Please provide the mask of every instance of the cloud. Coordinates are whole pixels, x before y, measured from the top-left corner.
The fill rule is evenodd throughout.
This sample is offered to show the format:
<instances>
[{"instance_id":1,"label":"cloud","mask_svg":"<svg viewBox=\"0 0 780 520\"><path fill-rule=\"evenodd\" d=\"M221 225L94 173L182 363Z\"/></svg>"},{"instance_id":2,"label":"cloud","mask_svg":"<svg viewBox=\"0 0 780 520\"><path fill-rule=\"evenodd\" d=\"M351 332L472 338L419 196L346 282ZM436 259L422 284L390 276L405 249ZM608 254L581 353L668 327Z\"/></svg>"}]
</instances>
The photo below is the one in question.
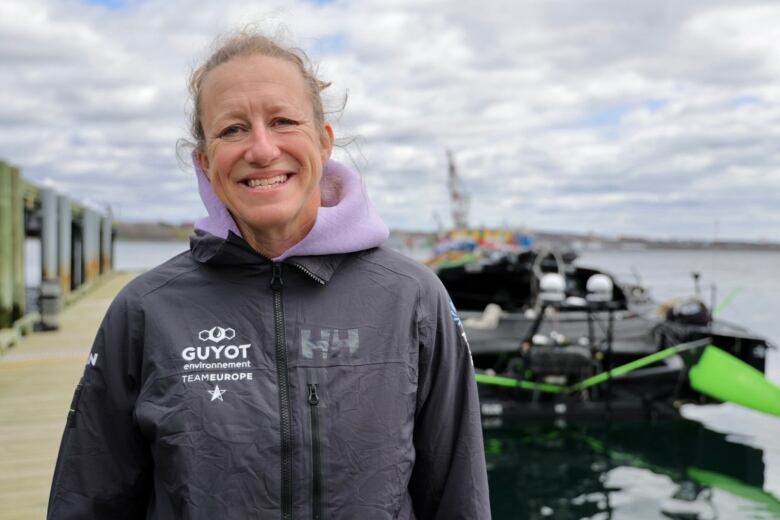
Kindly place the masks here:
<instances>
[{"instance_id":1,"label":"cloud","mask_svg":"<svg viewBox=\"0 0 780 520\"><path fill-rule=\"evenodd\" d=\"M436 216L449 225L445 149L452 149L470 196L472 224L679 237L710 236L717 223L722 238L779 238L780 212L777 208L780 118L780 49L774 43L780 7L771 2L688 1L636 2L583 0L578 2L520 1L302 1L198 3L190 0L105 2L6 0L0 7L0 60L4 73L0 109L0 157L21 167L29 180L53 179L76 196L111 204L122 218L192 220L202 214L191 172L181 170L176 155L176 140L187 135L187 77L217 34L253 21L273 31L280 22L287 27L287 39L304 47L319 64L320 75L334 84L326 92L326 106L337 108L347 93L347 109L335 121L338 135L360 137L349 152L365 176L373 199L392 227L434 229Z\"/></svg>"}]
</instances>

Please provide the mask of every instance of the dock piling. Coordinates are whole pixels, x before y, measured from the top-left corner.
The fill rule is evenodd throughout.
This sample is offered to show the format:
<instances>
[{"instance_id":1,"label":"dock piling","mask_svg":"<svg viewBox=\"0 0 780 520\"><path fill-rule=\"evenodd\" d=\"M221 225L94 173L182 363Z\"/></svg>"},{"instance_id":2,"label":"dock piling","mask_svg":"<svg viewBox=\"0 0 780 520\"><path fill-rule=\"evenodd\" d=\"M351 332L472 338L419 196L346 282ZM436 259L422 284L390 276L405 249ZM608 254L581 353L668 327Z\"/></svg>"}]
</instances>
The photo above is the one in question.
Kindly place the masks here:
<instances>
[{"instance_id":1,"label":"dock piling","mask_svg":"<svg viewBox=\"0 0 780 520\"><path fill-rule=\"evenodd\" d=\"M0 163L0 328L9 328L15 319L13 306L14 302L14 277L13 231L13 185L12 178L13 174L10 167L4 163Z\"/></svg>"},{"instance_id":2,"label":"dock piling","mask_svg":"<svg viewBox=\"0 0 780 520\"><path fill-rule=\"evenodd\" d=\"M106 217L102 219L101 242L101 252L100 257L101 261L100 272L101 274L111 271L113 268L113 256L112 252L113 236L113 230L110 212Z\"/></svg>"},{"instance_id":3,"label":"dock piling","mask_svg":"<svg viewBox=\"0 0 780 520\"><path fill-rule=\"evenodd\" d=\"M59 272L58 265L59 252L58 247L58 233L59 229L58 222L58 197L52 188L43 188L40 190L42 219L41 236L41 264L42 270L40 300L41 322L43 327L48 330L53 330L59 328L59 314L62 308L62 298L61 283L58 277Z\"/></svg>"},{"instance_id":4,"label":"dock piling","mask_svg":"<svg viewBox=\"0 0 780 520\"><path fill-rule=\"evenodd\" d=\"M58 252L58 270L62 293L64 296L71 292L71 266L72 244L72 230L71 203L67 196L61 194L58 199L58 217L59 229Z\"/></svg>"},{"instance_id":5,"label":"dock piling","mask_svg":"<svg viewBox=\"0 0 780 520\"><path fill-rule=\"evenodd\" d=\"M14 321L24 316L26 311L25 267L25 244L24 221L24 203L22 193L22 180L18 168L10 167L11 191L12 195L11 204L12 244L13 257L12 261L13 279L13 298L12 315Z\"/></svg>"},{"instance_id":6,"label":"dock piling","mask_svg":"<svg viewBox=\"0 0 780 520\"><path fill-rule=\"evenodd\" d=\"M83 234L84 266L84 283L90 283L96 279L99 273L99 259L100 233L99 218L96 212L86 207L82 216Z\"/></svg>"}]
</instances>

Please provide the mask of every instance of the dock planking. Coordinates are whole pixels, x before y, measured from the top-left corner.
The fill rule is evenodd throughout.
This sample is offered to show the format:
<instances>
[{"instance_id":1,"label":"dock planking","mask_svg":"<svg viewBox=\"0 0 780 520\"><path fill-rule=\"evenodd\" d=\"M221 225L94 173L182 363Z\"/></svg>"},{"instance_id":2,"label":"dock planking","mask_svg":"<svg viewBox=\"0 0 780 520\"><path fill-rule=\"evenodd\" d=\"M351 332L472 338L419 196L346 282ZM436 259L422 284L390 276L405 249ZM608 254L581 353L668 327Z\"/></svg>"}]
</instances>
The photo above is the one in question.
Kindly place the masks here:
<instances>
[{"instance_id":1,"label":"dock planking","mask_svg":"<svg viewBox=\"0 0 780 520\"><path fill-rule=\"evenodd\" d=\"M64 310L60 316L61 327L58 331L36 333L28 336L0 357L0 520L24 520L45 518L50 485L58 449L73 391L84 369L91 346L102 318L114 297L136 274L116 273L100 281L94 289Z\"/></svg>"}]
</instances>

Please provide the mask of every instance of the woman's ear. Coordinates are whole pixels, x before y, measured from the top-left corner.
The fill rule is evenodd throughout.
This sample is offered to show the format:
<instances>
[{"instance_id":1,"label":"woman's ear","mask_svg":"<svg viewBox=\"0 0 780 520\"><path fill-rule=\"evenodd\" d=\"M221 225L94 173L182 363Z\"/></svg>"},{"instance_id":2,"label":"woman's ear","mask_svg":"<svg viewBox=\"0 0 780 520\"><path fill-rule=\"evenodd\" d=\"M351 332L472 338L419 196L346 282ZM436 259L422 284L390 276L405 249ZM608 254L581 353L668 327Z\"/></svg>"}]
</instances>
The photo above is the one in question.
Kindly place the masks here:
<instances>
[{"instance_id":1,"label":"woman's ear","mask_svg":"<svg viewBox=\"0 0 780 520\"><path fill-rule=\"evenodd\" d=\"M209 167L210 163L207 154L200 150L195 150L195 157L198 164L203 171L206 176L210 181L210 174Z\"/></svg>"},{"instance_id":2,"label":"woman's ear","mask_svg":"<svg viewBox=\"0 0 780 520\"><path fill-rule=\"evenodd\" d=\"M324 123L323 128L321 135L321 156L323 164L330 158L332 151L334 140L334 132L332 126L328 123Z\"/></svg>"}]
</instances>

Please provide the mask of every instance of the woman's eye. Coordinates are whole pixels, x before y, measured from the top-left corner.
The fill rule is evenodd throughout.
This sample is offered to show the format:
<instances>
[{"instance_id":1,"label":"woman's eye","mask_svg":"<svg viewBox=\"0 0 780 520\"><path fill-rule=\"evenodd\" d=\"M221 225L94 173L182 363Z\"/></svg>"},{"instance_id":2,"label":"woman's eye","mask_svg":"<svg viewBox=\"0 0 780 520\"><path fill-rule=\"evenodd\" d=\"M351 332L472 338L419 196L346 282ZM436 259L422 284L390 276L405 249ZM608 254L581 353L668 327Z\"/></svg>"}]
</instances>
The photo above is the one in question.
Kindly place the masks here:
<instances>
[{"instance_id":1,"label":"woman's eye","mask_svg":"<svg viewBox=\"0 0 780 520\"><path fill-rule=\"evenodd\" d=\"M223 138L228 138L235 137L242 132L242 128L238 125L232 125L225 128L218 133L218 137Z\"/></svg>"},{"instance_id":2,"label":"woman's eye","mask_svg":"<svg viewBox=\"0 0 780 520\"><path fill-rule=\"evenodd\" d=\"M298 124L297 121L295 121L291 119L283 117L278 117L272 120L273 127L274 126L294 126Z\"/></svg>"}]
</instances>

